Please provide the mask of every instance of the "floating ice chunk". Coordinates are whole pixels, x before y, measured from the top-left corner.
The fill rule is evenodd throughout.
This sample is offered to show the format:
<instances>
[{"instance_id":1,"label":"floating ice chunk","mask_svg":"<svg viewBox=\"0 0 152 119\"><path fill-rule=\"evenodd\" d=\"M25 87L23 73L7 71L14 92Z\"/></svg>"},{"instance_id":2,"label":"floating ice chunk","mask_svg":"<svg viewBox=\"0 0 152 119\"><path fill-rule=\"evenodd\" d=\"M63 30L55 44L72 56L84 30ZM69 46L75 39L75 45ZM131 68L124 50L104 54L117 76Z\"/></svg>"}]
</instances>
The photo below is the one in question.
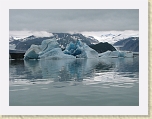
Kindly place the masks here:
<instances>
[{"instance_id":1,"label":"floating ice chunk","mask_svg":"<svg viewBox=\"0 0 152 119\"><path fill-rule=\"evenodd\" d=\"M51 50L50 50L47 52L40 54L39 55L40 58L43 59L65 59L63 58L70 59L74 59L75 57L71 55L64 54L60 48L55 48Z\"/></svg>"},{"instance_id":2,"label":"floating ice chunk","mask_svg":"<svg viewBox=\"0 0 152 119\"><path fill-rule=\"evenodd\" d=\"M98 58L98 53L94 50L89 47L89 46L84 43L83 43L79 40L78 39L76 43L74 43L70 42L67 46L65 50L63 51L65 55L66 54L76 56L78 58Z\"/></svg>"},{"instance_id":3,"label":"floating ice chunk","mask_svg":"<svg viewBox=\"0 0 152 119\"><path fill-rule=\"evenodd\" d=\"M114 57L120 57L121 55L119 51L113 51L110 53L110 57L116 58Z\"/></svg>"},{"instance_id":4,"label":"floating ice chunk","mask_svg":"<svg viewBox=\"0 0 152 119\"><path fill-rule=\"evenodd\" d=\"M36 45L33 45L26 51L25 56L24 58L27 59L40 59L38 58L43 59L64 59L62 58L67 59L72 58L72 59L77 57L78 58L98 58L98 53L94 50L89 47L89 46L84 43L83 43L79 40L78 39L76 43L69 43L64 51L62 51L56 39L54 37L53 39L49 39L42 41L41 45L40 46Z\"/></svg>"},{"instance_id":5,"label":"floating ice chunk","mask_svg":"<svg viewBox=\"0 0 152 119\"><path fill-rule=\"evenodd\" d=\"M71 42L68 44L67 43L66 49L62 52L64 52L64 54L74 55L75 56L76 55L75 50L76 52L77 48L76 44L75 44ZM79 52L78 54L80 54Z\"/></svg>"},{"instance_id":6,"label":"floating ice chunk","mask_svg":"<svg viewBox=\"0 0 152 119\"><path fill-rule=\"evenodd\" d=\"M38 45L31 45L31 46L26 52L24 56L24 59L38 59L39 57L39 52L41 51L41 47Z\"/></svg>"},{"instance_id":7,"label":"floating ice chunk","mask_svg":"<svg viewBox=\"0 0 152 119\"><path fill-rule=\"evenodd\" d=\"M107 51L103 53L99 53L98 56L101 57L109 57L113 58L122 57L133 57L133 52L123 51Z\"/></svg>"},{"instance_id":8,"label":"floating ice chunk","mask_svg":"<svg viewBox=\"0 0 152 119\"><path fill-rule=\"evenodd\" d=\"M82 48L80 47L82 50L81 51L82 53L76 56L79 58L98 58L98 54L95 50L91 49L88 45L84 44Z\"/></svg>"},{"instance_id":9,"label":"floating ice chunk","mask_svg":"<svg viewBox=\"0 0 152 119\"><path fill-rule=\"evenodd\" d=\"M120 56L120 52L118 51L107 51L103 53L99 53L98 56L101 57L119 57Z\"/></svg>"},{"instance_id":10,"label":"floating ice chunk","mask_svg":"<svg viewBox=\"0 0 152 119\"><path fill-rule=\"evenodd\" d=\"M128 57L133 57L133 52L125 51L124 51L119 52L125 57L130 58Z\"/></svg>"},{"instance_id":11,"label":"floating ice chunk","mask_svg":"<svg viewBox=\"0 0 152 119\"><path fill-rule=\"evenodd\" d=\"M101 57L108 57L110 55L111 51L105 51L107 52L99 53L98 56Z\"/></svg>"},{"instance_id":12,"label":"floating ice chunk","mask_svg":"<svg viewBox=\"0 0 152 119\"><path fill-rule=\"evenodd\" d=\"M24 59L40 59L38 58L43 59L58 59L69 58L67 59L71 58L69 59L73 58L71 59L75 58L74 56L70 55L64 54L59 46L58 42L57 41L54 37L53 39L49 39L42 41L41 45L40 46L36 45L33 45L27 50L25 54Z\"/></svg>"},{"instance_id":13,"label":"floating ice chunk","mask_svg":"<svg viewBox=\"0 0 152 119\"><path fill-rule=\"evenodd\" d=\"M40 47L41 47L42 51L38 54L42 54L41 55L55 48L59 48L59 45L56 39L55 38L51 39L43 40Z\"/></svg>"}]
</instances>

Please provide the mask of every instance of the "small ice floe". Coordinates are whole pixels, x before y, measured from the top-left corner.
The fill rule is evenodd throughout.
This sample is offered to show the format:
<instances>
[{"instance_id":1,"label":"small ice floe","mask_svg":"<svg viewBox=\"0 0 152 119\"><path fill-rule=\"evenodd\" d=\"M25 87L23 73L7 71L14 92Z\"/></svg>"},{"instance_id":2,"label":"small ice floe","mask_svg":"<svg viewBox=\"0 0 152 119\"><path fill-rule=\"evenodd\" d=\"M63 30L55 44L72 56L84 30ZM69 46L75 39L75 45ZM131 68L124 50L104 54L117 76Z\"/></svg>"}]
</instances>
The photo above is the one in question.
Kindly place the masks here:
<instances>
[{"instance_id":1,"label":"small ice floe","mask_svg":"<svg viewBox=\"0 0 152 119\"><path fill-rule=\"evenodd\" d=\"M108 57L112 58L116 58L120 57L129 58L133 57L133 52L127 51L107 51L103 53L99 53L98 56L101 57L106 57L104 58Z\"/></svg>"}]
</instances>

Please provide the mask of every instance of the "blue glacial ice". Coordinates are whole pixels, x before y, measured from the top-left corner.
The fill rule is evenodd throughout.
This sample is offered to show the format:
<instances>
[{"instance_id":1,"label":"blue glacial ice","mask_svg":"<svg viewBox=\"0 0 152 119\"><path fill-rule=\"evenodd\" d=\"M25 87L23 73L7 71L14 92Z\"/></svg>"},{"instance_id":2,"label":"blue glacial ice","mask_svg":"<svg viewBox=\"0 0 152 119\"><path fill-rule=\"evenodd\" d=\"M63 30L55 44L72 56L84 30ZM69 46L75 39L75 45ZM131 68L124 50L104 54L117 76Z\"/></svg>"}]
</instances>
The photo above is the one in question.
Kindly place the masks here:
<instances>
[{"instance_id":1,"label":"blue glacial ice","mask_svg":"<svg viewBox=\"0 0 152 119\"><path fill-rule=\"evenodd\" d=\"M26 52L24 56L24 59L56 59L69 58L73 58L71 59L75 58L74 56L70 55L64 54L59 46L59 45L56 39L54 37L53 39L49 39L42 41L41 45L31 45L31 46Z\"/></svg>"},{"instance_id":2,"label":"blue glacial ice","mask_svg":"<svg viewBox=\"0 0 152 119\"><path fill-rule=\"evenodd\" d=\"M41 50L39 53L39 58L42 59L57 59L68 58L72 59L70 58L76 58L74 56L70 55L64 54L59 46L59 45L56 39L54 38L52 39L44 40L41 45L42 52Z\"/></svg>"},{"instance_id":3,"label":"blue glacial ice","mask_svg":"<svg viewBox=\"0 0 152 119\"><path fill-rule=\"evenodd\" d=\"M75 57L71 55L64 54L61 49L62 48L55 48L53 49L48 51L42 54L40 52L39 57L41 59L74 59Z\"/></svg>"},{"instance_id":4,"label":"blue glacial ice","mask_svg":"<svg viewBox=\"0 0 152 119\"><path fill-rule=\"evenodd\" d=\"M31 45L31 46L26 52L24 56L24 59L38 59L39 57L39 52L41 51L41 47L38 45Z\"/></svg>"},{"instance_id":5,"label":"blue glacial ice","mask_svg":"<svg viewBox=\"0 0 152 119\"><path fill-rule=\"evenodd\" d=\"M132 52L122 51L107 51L103 53L99 53L99 54L94 50L84 43L79 40L78 39L75 43L71 42L67 45L65 50L63 52L61 49L56 39L54 38L50 39L49 39L42 41L41 45L31 45L31 46L26 52L24 56L24 59L67 59L84 58L99 58L109 57L113 58L122 57L133 57L133 53Z\"/></svg>"},{"instance_id":6,"label":"blue glacial ice","mask_svg":"<svg viewBox=\"0 0 152 119\"><path fill-rule=\"evenodd\" d=\"M98 53L87 45L79 40L78 39L76 43L74 43L70 42L67 46L65 50L63 51L65 55L66 54L76 56L78 58L98 58Z\"/></svg>"},{"instance_id":7,"label":"blue glacial ice","mask_svg":"<svg viewBox=\"0 0 152 119\"><path fill-rule=\"evenodd\" d=\"M98 58L98 53L94 50L89 47L89 46L84 43L83 43L79 40L78 39L76 43L74 43L70 42L67 46L65 50L63 52L61 49L59 46L59 45L56 39L54 37L53 39L49 39L42 41L41 45L31 45L31 47L27 50L25 54L24 59L66 59L83 58Z\"/></svg>"}]
</instances>

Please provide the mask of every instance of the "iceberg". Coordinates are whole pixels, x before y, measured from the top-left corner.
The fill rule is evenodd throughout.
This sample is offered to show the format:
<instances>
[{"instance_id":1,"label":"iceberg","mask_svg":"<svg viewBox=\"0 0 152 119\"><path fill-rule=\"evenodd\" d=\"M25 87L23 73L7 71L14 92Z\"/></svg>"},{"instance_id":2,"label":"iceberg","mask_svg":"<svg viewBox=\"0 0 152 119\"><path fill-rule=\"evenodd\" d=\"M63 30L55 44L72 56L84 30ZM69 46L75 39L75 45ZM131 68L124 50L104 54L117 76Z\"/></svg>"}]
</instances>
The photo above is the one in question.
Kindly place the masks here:
<instances>
[{"instance_id":1,"label":"iceberg","mask_svg":"<svg viewBox=\"0 0 152 119\"><path fill-rule=\"evenodd\" d=\"M49 39L42 41L41 45L31 45L31 46L26 52L24 56L24 59L56 59L68 59L83 58L87 58L89 59L103 57L109 57L113 58L122 57L133 57L133 53L132 52L122 51L107 51L103 53L99 53L95 51L95 50L91 48L87 45L79 40L78 39L75 43L71 42L67 45L65 50L63 52L61 49L56 39L54 38L50 39Z\"/></svg>"},{"instance_id":2,"label":"iceberg","mask_svg":"<svg viewBox=\"0 0 152 119\"><path fill-rule=\"evenodd\" d=\"M56 39L54 38L52 39L43 40L40 47L41 47L42 51L40 53L41 55L44 54L49 51L55 48L59 48L59 45Z\"/></svg>"},{"instance_id":3,"label":"iceberg","mask_svg":"<svg viewBox=\"0 0 152 119\"><path fill-rule=\"evenodd\" d=\"M53 49L48 51L44 53L40 53L39 55L40 59L55 59L53 60L60 59L75 59L75 57L71 55L64 54L61 49L62 48L55 48Z\"/></svg>"},{"instance_id":4,"label":"iceberg","mask_svg":"<svg viewBox=\"0 0 152 119\"><path fill-rule=\"evenodd\" d=\"M127 51L120 51L121 55L124 57L129 58L133 57L133 52Z\"/></svg>"},{"instance_id":5,"label":"iceberg","mask_svg":"<svg viewBox=\"0 0 152 119\"><path fill-rule=\"evenodd\" d=\"M41 47L38 45L31 45L31 46L26 52L24 56L24 59L39 59L39 52L41 51Z\"/></svg>"},{"instance_id":6,"label":"iceberg","mask_svg":"<svg viewBox=\"0 0 152 119\"><path fill-rule=\"evenodd\" d=\"M76 56L76 58L98 58L98 53L87 45L79 40L78 39L76 43L74 43L70 42L67 46L65 50L62 52L65 54Z\"/></svg>"},{"instance_id":7,"label":"iceberg","mask_svg":"<svg viewBox=\"0 0 152 119\"><path fill-rule=\"evenodd\" d=\"M41 45L31 45L31 46L26 52L24 56L24 59L55 59L70 58L70 59L73 58L71 59L75 58L74 56L70 55L64 54L59 46L59 45L56 39L54 37L53 39L49 39L42 41Z\"/></svg>"},{"instance_id":8,"label":"iceberg","mask_svg":"<svg viewBox=\"0 0 152 119\"><path fill-rule=\"evenodd\" d=\"M99 53L98 56L101 57L112 57L110 58L124 57L124 58L127 57L125 58L133 57L133 52L125 51L107 51L103 53Z\"/></svg>"},{"instance_id":9,"label":"iceberg","mask_svg":"<svg viewBox=\"0 0 152 119\"><path fill-rule=\"evenodd\" d=\"M107 51L103 53L99 53L98 56L101 57L114 57L112 58L116 57L119 57L120 56L120 52L118 51Z\"/></svg>"}]
</instances>

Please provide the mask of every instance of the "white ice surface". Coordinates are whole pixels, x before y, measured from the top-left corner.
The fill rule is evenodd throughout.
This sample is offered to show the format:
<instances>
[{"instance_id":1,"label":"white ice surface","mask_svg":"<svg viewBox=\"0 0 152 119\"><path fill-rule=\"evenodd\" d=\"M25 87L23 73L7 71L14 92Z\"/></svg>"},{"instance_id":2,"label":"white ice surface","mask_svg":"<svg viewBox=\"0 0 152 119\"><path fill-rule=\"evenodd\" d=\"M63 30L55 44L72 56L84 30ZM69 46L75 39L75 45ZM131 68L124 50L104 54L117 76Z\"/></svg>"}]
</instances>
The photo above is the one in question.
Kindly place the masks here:
<instances>
[{"instance_id":1,"label":"white ice surface","mask_svg":"<svg viewBox=\"0 0 152 119\"><path fill-rule=\"evenodd\" d=\"M107 51L103 53L99 53L98 56L102 58L105 57L109 57L113 58L122 57L126 58L133 57L133 52L123 51Z\"/></svg>"}]
</instances>

